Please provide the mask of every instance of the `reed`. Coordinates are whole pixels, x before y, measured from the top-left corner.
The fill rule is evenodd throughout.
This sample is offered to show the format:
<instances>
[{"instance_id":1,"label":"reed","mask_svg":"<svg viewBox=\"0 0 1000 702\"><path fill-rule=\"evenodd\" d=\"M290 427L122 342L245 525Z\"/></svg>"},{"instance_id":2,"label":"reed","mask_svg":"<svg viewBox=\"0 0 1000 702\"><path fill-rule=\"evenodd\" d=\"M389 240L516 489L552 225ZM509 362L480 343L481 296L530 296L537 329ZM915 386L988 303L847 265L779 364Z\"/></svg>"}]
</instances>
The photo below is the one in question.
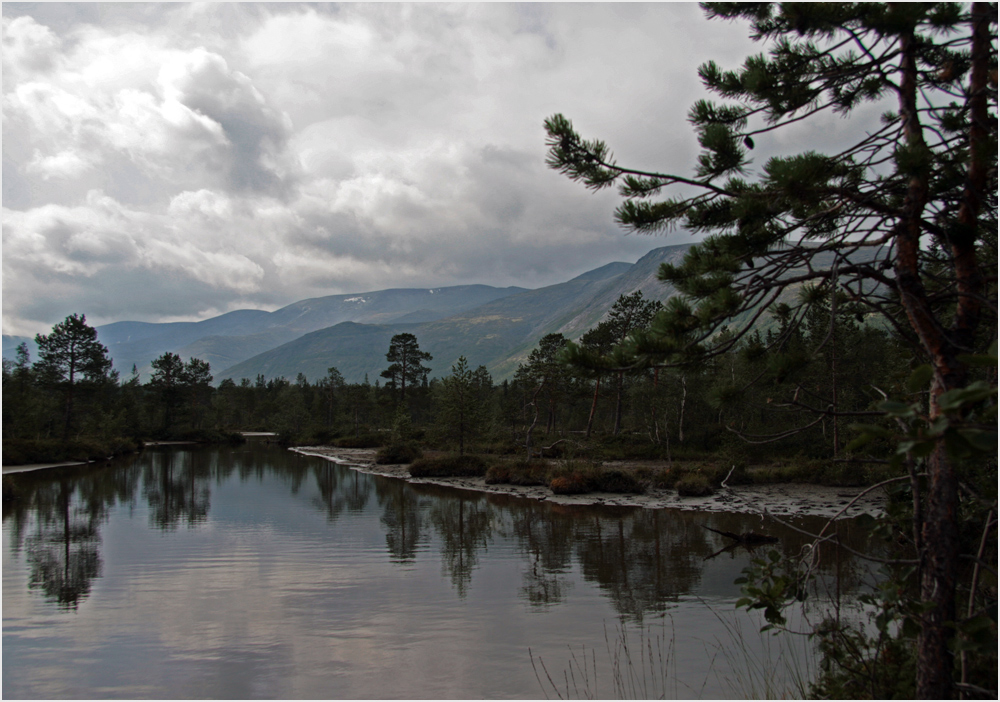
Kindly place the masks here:
<instances>
[{"instance_id":1,"label":"reed","mask_svg":"<svg viewBox=\"0 0 1000 702\"><path fill-rule=\"evenodd\" d=\"M726 617L708 606L709 613L723 623L724 635L704 643L708 669L695 680L682 680L677 669L677 640L673 620L667 615L659 625L617 623L611 632L605 623L604 632L606 657L598 657L596 649L583 646L569 648L569 659L561 673L550 671L544 660L529 649L529 656L536 679L545 699L695 699L703 697L710 681L717 682L715 689L725 690L727 697L742 699L801 699L807 697L814 674L815 653L807 637L784 632L779 635L760 631L756 628L748 634L736 613ZM607 681L599 672L611 678Z\"/></svg>"}]
</instances>

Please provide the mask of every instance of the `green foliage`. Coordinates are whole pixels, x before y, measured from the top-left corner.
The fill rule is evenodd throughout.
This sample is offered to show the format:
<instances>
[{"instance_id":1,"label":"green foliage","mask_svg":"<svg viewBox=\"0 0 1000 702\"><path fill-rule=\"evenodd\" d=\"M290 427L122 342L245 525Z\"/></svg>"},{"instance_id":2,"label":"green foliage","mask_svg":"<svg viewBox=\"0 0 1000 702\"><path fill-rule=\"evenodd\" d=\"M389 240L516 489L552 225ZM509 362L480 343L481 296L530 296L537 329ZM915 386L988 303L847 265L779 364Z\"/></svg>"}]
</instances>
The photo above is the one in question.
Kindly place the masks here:
<instances>
[{"instance_id":1,"label":"green foliage","mask_svg":"<svg viewBox=\"0 0 1000 702\"><path fill-rule=\"evenodd\" d=\"M784 611L791 602L800 602L806 599L809 572L806 565L788 561L778 551L772 550L763 557L755 558L735 582L740 585L744 596L737 601L736 606L763 610L763 615L768 623L762 630L785 626L786 622Z\"/></svg>"},{"instance_id":2,"label":"green foliage","mask_svg":"<svg viewBox=\"0 0 1000 702\"><path fill-rule=\"evenodd\" d=\"M705 3L709 17L745 21L765 48L731 71L710 62L699 69L703 83L721 102L698 101L689 114L702 148L692 176L619 167L602 141L582 139L562 114L546 120L550 166L596 190L621 182L618 222L643 233L680 225L707 237L688 251L682 264L662 266L660 276L686 299L668 305L648 329L614 351L621 366L711 368L713 406L726 430L753 445L786 452L808 435L807 456L871 453L871 460L890 454L889 472L909 472L915 490L910 539L923 570L905 590L901 607L884 609L884 621L905 627L909 610L920 608L916 685L867 686L866 679L913 673L912 654L882 636L875 645L859 630L828 640L827 660L841 672L825 679L821 695L951 697L956 640L953 633L961 557L973 557L964 532L996 533L991 511L972 520L979 529L967 529L964 515L996 493L996 454L997 10L991 3L719 3ZM893 107L880 128L847 130L840 152L773 154L755 174L748 153L766 140L775 152L784 145L771 134L824 113L848 116L865 103L884 100ZM805 596L804 570L774 554L746 574L744 606L762 609L771 625L783 624L783 607ZM901 350L894 365L871 353L882 342L860 324L872 318L892 331ZM769 304L778 328L750 354L736 354ZM870 479L858 465L845 464L825 477L840 483ZM861 422L861 438L844 447L842 416ZM592 357L571 349L566 360L586 368ZM896 660L875 670L881 643ZM868 385L842 382L853 375L870 378ZM898 370L922 364L908 380ZM931 477L921 485L915 475L923 470ZM656 201L662 190L684 190ZM984 564L995 574L995 552ZM978 595L973 575L970 600Z\"/></svg>"},{"instance_id":3,"label":"green foliage","mask_svg":"<svg viewBox=\"0 0 1000 702\"><path fill-rule=\"evenodd\" d=\"M375 433L365 433L365 434L346 436L335 439L330 442L331 445L342 448L357 448L361 449L376 448L385 445L387 437L385 434Z\"/></svg>"},{"instance_id":4,"label":"green foliage","mask_svg":"<svg viewBox=\"0 0 1000 702\"><path fill-rule=\"evenodd\" d=\"M412 333L402 333L392 336L386 358L391 365L379 375L389 380L388 385L393 388L399 388L400 399L405 400L407 385L411 389L425 379L430 371L422 362L433 360L431 354L420 350L418 340Z\"/></svg>"}]
</instances>

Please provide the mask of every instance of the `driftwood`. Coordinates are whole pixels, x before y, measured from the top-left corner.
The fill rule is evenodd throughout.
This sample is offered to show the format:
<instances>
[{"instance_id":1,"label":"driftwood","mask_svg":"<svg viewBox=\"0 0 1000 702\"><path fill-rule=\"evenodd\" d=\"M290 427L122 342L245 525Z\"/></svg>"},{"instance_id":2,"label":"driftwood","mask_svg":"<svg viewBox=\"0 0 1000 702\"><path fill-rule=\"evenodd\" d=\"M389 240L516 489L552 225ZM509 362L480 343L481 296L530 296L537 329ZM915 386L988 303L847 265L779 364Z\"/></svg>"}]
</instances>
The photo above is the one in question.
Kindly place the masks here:
<instances>
[{"instance_id":1,"label":"driftwood","mask_svg":"<svg viewBox=\"0 0 1000 702\"><path fill-rule=\"evenodd\" d=\"M721 535L733 540L740 544L748 547L752 547L764 544L776 543L780 540L775 537L759 534L752 532L746 532L742 534L738 534L731 532L718 530L710 527L704 526L705 529Z\"/></svg>"},{"instance_id":2,"label":"driftwood","mask_svg":"<svg viewBox=\"0 0 1000 702\"><path fill-rule=\"evenodd\" d=\"M559 444L564 442L571 443L577 446L582 446L577 442L565 438L558 440L549 446L545 447L541 447L536 451L531 451L531 457L536 458L545 458L545 451L550 451Z\"/></svg>"},{"instance_id":3,"label":"driftwood","mask_svg":"<svg viewBox=\"0 0 1000 702\"><path fill-rule=\"evenodd\" d=\"M731 532L718 530L702 525L705 529L721 535L733 540L734 542L706 557L704 560L709 560L718 556L723 553L731 553L741 546L752 552L758 546L778 542L779 538L759 534L752 532L746 532L742 534L738 534Z\"/></svg>"}]
</instances>

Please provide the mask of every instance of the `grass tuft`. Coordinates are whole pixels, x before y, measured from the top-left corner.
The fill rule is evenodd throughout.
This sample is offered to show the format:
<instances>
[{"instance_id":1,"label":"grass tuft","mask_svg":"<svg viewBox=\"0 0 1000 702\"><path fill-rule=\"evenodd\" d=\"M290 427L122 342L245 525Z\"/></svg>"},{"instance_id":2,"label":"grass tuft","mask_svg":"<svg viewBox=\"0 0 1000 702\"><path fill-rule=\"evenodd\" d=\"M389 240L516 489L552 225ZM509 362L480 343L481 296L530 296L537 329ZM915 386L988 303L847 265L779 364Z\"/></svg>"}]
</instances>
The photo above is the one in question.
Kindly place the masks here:
<instances>
[{"instance_id":1,"label":"grass tuft","mask_svg":"<svg viewBox=\"0 0 1000 702\"><path fill-rule=\"evenodd\" d=\"M713 494L715 490L708 477L700 473L689 473L677 481L675 486L679 495L683 497L701 497Z\"/></svg>"}]
</instances>

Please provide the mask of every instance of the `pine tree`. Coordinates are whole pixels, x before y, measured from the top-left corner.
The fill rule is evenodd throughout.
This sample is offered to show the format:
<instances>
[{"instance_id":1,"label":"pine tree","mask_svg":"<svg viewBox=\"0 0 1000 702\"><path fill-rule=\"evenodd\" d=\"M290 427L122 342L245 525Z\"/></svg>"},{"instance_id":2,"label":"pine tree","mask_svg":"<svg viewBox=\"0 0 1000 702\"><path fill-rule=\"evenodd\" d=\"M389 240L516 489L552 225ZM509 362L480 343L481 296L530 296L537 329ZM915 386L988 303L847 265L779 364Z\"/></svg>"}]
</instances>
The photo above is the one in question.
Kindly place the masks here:
<instances>
[{"instance_id":1,"label":"pine tree","mask_svg":"<svg viewBox=\"0 0 1000 702\"><path fill-rule=\"evenodd\" d=\"M422 365L423 362L433 360L431 354L421 351L416 337L409 333L403 333L392 336L386 358L392 364L379 375L388 379L393 388L400 388L400 401L405 400L407 384L411 386L417 385L428 376L430 369Z\"/></svg>"},{"instance_id":2,"label":"pine tree","mask_svg":"<svg viewBox=\"0 0 1000 702\"><path fill-rule=\"evenodd\" d=\"M686 363L735 348L773 303L789 300L789 330L802 322L811 306L839 298L855 302L890 325L928 365L930 411L899 410L900 417L925 425L927 486L914 539L919 556L922 609L918 642L917 696L948 698L954 692L952 635L960 558L958 458L988 443L988 429L967 421L972 408L994 396L997 388L973 384L968 354L982 353L995 334L997 249L997 91L996 4L978 3L706 3L710 18L749 20L753 38L767 42L768 52L749 57L740 70L726 71L710 61L699 70L704 84L725 102L698 101L689 113L703 149L692 176L619 167L604 142L583 140L561 114L546 120L550 166L596 190L618 183L623 197L616 219L629 230L651 233L682 224L692 233L709 235L687 253L682 265L663 265L659 277L679 290L647 334L633 336L617 360L620 365ZM763 140L793 124L828 112L846 116L872 101L887 105L880 127L860 130L851 144L836 153L807 152L771 157L755 175L749 153ZM592 366L598 361L577 347L567 357ZM716 332L735 317L741 321L723 338ZM660 198L666 188L676 195Z\"/></svg>"},{"instance_id":3,"label":"pine tree","mask_svg":"<svg viewBox=\"0 0 1000 702\"><path fill-rule=\"evenodd\" d=\"M71 314L64 321L55 325L49 335L37 335L35 340L39 350L39 359L34 368L43 381L62 388L64 392L64 417L62 439L67 440L74 422L75 400L81 382L96 383L107 379L112 367L107 348L98 342L96 329L86 324L86 315Z\"/></svg>"},{"instance_id":4,"label":"pine tree","mask_svg":"<svg viewBox=\"0 0 1000 702\"><path fill-rule=\"evenodd\" d=\"M629 295L621 295L610 309L606 318L593 330L593 336L580 339L585 345L588 340L606 353L611 349L607 347L623 343L630 334L648 327L661 305L658 301L644 299L642 291L638 290ZM616 436L621 432L622 404L625 370L617 370L616 375L616 399L613 432ZM588 423L588 437L590 432L590 424ZM596 405L596 393L594 399Z\"/></svg>"}]
</instances>

